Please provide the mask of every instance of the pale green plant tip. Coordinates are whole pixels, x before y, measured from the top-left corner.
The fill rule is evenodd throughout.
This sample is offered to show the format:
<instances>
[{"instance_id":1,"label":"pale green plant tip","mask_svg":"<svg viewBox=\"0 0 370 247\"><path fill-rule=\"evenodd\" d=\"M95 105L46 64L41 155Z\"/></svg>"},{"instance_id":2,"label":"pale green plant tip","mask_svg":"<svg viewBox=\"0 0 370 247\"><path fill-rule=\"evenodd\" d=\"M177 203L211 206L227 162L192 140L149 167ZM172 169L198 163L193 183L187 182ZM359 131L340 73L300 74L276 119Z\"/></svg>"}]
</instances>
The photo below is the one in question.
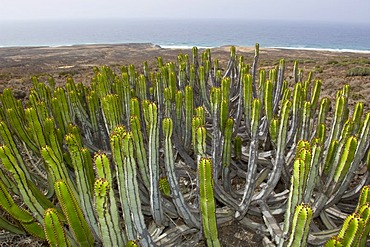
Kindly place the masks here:
<instances>
[{"instance_id":1,"label":"pale green plant tip","mask_svg":"<svg viewBox=\"0 0 370 247\"><path fill-rule=\"evenodd\" d=\"M338 236L334 236L332 237L325 243L325 247L341 247L343 246L342 241L343 240L337 237Z\"/></svg>"},{"instance_id":2,"label":"pale green plant tip","mask_svg":"<svg viewBox=\"0 0 370 247\"><path fill-rule=\"evenodd\" d=\"M256 43L255 46L255 56L258 56L259 54L259 43Z\"/></svg>"}]
</instances>

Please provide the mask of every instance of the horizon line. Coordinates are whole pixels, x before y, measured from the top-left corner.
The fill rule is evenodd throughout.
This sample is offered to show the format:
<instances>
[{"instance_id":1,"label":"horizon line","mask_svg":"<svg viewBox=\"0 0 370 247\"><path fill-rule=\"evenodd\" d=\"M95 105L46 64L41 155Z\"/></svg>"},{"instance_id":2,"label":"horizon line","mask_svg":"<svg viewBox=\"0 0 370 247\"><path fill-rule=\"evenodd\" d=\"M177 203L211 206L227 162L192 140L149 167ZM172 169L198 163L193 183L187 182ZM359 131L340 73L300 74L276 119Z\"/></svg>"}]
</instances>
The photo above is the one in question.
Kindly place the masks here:
<instances>
[{"instance_id":1,"label":"horizon line","mask_svg":"<svg viewBox=\"0 0 370 247\"><path fill-rule=\"evenodd\" d=\"M0 21L8 22L12 22L39 21L107 21L130 20L145 20L174 21L205 21L209 20L228 21L255 21L268 22L272 21L287 22L316 23L329 24L349 24L370 25L370 21L360 21L356 20L352 21L334 20L329 20L325 19L321 20L313 19L308 19L270 18L256 18L226 17L195 17L190 18L186 17L132 17L122 17L115 16L111 17L75 17L71 18L65 17L49 17L16 19L12 18L8 18L0 19Z\"/></svg>"}]
</instances>

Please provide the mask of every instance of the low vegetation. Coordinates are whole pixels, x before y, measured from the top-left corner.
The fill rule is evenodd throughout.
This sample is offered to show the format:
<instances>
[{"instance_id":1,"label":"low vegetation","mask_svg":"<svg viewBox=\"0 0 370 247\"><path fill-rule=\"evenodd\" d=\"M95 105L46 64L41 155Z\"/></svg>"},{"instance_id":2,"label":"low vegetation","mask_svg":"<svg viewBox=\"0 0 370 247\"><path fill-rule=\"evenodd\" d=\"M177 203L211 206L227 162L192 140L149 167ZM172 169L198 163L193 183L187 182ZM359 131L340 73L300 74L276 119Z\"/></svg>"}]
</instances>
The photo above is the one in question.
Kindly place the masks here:
<instances>
[{"instance_id":1,"label":"low vegetation","mask_svg":"<svg viewBox=\"0 0 370 247\"><path fill-rule=\"evenodd\" d=\"M347 70L347 74L345 75L350 76L369 76L370 74L370 67L354 67L356 68L352 68Z\"/></svg>"}]
</instances>

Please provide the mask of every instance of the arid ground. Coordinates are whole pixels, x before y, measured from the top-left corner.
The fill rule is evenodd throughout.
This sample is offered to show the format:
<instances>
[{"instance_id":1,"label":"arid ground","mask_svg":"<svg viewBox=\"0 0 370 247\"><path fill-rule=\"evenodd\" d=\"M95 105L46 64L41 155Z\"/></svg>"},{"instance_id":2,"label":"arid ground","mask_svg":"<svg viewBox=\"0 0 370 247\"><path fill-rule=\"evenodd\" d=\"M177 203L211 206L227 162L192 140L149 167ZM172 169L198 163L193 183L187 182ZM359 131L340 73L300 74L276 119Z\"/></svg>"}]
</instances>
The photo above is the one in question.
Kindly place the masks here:
<instances>
[{"instance_id":1,"label":"arid ground","mask_svg":"<svg viewBox=\"0 0 370 247\"><path fill-rule=\"evenodd\" d=\"M72 76L76 82L89 83L93 72L93 67L104 65L115 67L132 64L140 71L145 60L151 69L155 70L158 56L162 57L165 62L175 62L179 53L191 55L191 50L171 49L166 49L150 44L124 44L120 45L91 45L60 47L54 47L0 48L0 93L6 88L12 88L18 98L26 100L29 91L32 87L31 76L38 76L42 82L50 75L54 77L59 86L66 82L67 77ZM313 71L313 79L322 79L323 83L321 97L326 96L334 98L335 92L345 84L349 84L351 88L349 105L353 106L353 102L362 101L365 105L365 111L369 111L370 93L370 53L357 53L299 50L267 49L262 48L260 52L259 68L270 69L277 65L281 58L285 59L287 67L285 75L288 79L292 74L292 68L295 60L299 61L299 67L303 69L305 78L309 71ZM255 246L262 245L257 235L250 232L244 227L236 222L231 225L219 227L220 240L223 246ZM225 68L229 57L230 46L211 48L212 59L218 59L222 68ZM12 246L16 240L18 246L29 246L33 242L32 238L18 238L5 240L0 238L0 246ZM253 60L254 48L237 47L237 55L243 55L246 62L251 64ZM368 71L365 75L349 76L350 71ZM42 246L42 242L34 246Z\"/></svg>"},{"instance_id":2,"label":"arid ground","mask_svg":"<svg viewBox=\"0 0 370 247\"><path fill-rule=\"evenodd\" d=\"M51 75L62 86L68 76L73 76L76 82L89 82L92 75L92 68L97 66L106 65L115 66L132 64L140 70L144 61L148 62L150 68L156 69L157 57L162 57L164 62L175 61L179 53L191 55L191 49L166 49L150 44L124 44L120 45L90 45L59 47L32 47L0 48L0 92L7 87L11 87L19 93L19 97L26 96L28 91L32 87L31 76L41 76ZM363 67L370 71L370 53L358 53L279 49L261 49L259 63L259 67L268 69L276 66L281 58L285 59L287 67L286 72L286 77L292 76L292 67L295 60L299 61L299 67L303 69L305 77L309 71L314 71L314 79L321 79L323 84L321 96L333 96L337 90L345 84L351 84L351 99L365 102L365 109L369 109L370 85L370 76L347 76L348 71ZM228 61L230 46L211 49L213 59L219 59L221 67L225 68ZM252 63L254 52L254 48L237 47L237 53L244 56L246 63Z\"/></svg>"}]
</instances>

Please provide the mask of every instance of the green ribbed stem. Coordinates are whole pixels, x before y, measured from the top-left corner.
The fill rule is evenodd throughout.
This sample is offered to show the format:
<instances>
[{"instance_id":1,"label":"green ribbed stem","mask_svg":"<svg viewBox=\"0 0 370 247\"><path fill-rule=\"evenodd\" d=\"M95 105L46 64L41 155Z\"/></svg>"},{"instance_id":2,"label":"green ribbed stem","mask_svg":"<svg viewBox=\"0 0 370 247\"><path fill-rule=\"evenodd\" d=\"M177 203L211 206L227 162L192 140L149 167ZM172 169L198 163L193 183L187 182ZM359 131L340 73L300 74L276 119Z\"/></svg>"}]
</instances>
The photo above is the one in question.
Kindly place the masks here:
<instances>
[{"instance_id":1,"label":"green ribbed stem","mask_svg":"<svg viewBox=\"0 0 370 247\"><path fill-rule=\"evenodd\" d=\"M65 181L61 180L55 183L55 192L64 214L66 216L68 224L70 228L74 235L75 239L80 246L93 246L95 241L94 242L94 237L89 225L85 218L84 214L82 213L82 209L70 189L68 185Z\"/></svg>"},{"instance_id":2,"label":"green ribbed stem","mask_svg":"<svg viewBox=\"0 0 370 247\"><path fill-rule=\"evenodd\" d=\"M216 247L220 245L218 238L217 224L216 219L215 211L216 209L214 196L212 172L213 168L212 167L212 160L205 158L201 158L198 165L199 187L200 200L200 204L202 216L202 220L203 232L205 236L207 242L207 246L211 247L212 246Z\"/></svg>"},{"instance_id":3,"label":"green ribbed stem","mask_svg":"<svg viewBox=\"0 0 370 247\"><path fill-rule=\"evenodd\" d=\"M359 246L359 243L360 239L364 226L364 219L362 218L357 214L350 214L345 220L339 233L338 234L338 238L343 239L342 242L343 246L347 246L350 247L355 246Z\"/></svg>"},{"instance_id":4,"label":"green ribbed stem","mask_svg":"<svg viewBox=\"0 0 370 247\"><path fill-rule=\"evenodd\" d=\"M95 182L94 187L96 199L95 204L95 208L99 211L100 209L101 215L98 211L98 217L100 229L101 238L105 238L107 232L109 232L107 241L110 242L114 245L121 246L123 242L127 242L126 235L121 233L122 230L120 226L119 219L119 213L117 205L117 202L114 191L111 185L113 184L113 175L110 166L109 157L105 154L99 153L94 156L94 162L96 169L96 173L98 178ZM107 194L101 193L97 192L105 192ZM101 182L96 182L99 180ZM98 197L97 193L100 195Z\"/></svg>"},{"instance_id":5,"label":"green ribbed stem","mask_svg":"<svg viewBox=\"0 0 370 247\"><path fill-rule=\"evenodd\" d=\"M68 240L62 223L58 215L58 214L54 208L50 208L50 209L45 210L44 219L44 229L47 240L50 246L55 247L65 247L70 246L70 244Z\"/></svg>"},{"instance_id":6,"label":"green ribbed stem","mask_svg":"<svg viewBox=\"0 0 370 247\"><path fill-rule=\"evenodd\" d=\"M152 103L149 106L149 126L150 124L149 133L149 153L148 151L149 159L149 167L150 189L150 196L151 212L156 223L156 224L160 226L164 224L164 216L162 206L161 195L158 186L160 172L159 169L159 130L158 109L156 104Z\"/></svg>"},{"instance_id":7,"label":"green ribbed stem","mask_svg":"<svg viewBox=\"0 0 370 247\"><path fill-rule=\"evenodd\" d=\"M45 235L39 223L35 221L33 215L26 210L18 206L14 201L12 197L8 192L6 186L0 181L0 207L13 217L16 221L20 223L27 232L38 238L45 239ZM0 224L3 229L8 230L17 234L24 234L23 230L15 225L2 218Z\"/></svg>"},{"instance_id":8,"label":"green ribbed stem","mask_svg":"<svg viewBox=\"0 0 370 247\"><path fill-rule=\"evenodd\" d=\"M112 212L110 205L115 204L115 200L111 201L111 191L109 182L105 178L100 178L95 181L94 185L95 197L95 206L97 214L99 225L100 233L100 237L102 240L104 246L123 246L123 240L121 236L120 231L119 224L117 220L118 214L117 208Z\"/></svg>"},{"instance_id":9,"label":"green ribbed stem","mask_svg":"<svg viewBox=\"0 0 370 247\"><path fill-rule=\"evenodd\" d=\"M174 157L172 147L172 143L171 139L173 130L173 121L169 118L165 118L162 125L163 127L163 134L165 138L164 149L164 154L165 164L168 180L171 190L171 196L173 199L176 208L181 218L189 225L195 227L200 228L200 223L193 213L191 212L186 204L177 181L177 178L175 172L175 168Z\"/></svg>"},{"instance_id":10,"label":"green ribbed stem","mask_svg":"<svg viewBox=\"0 0 370 247\"><path fill-rule=\"evenodd\" d=\"M309 226L311 222L312 218L312 210L310 206L306 204L299 204L295 209L293 218L292 223L292 231L288 242L287 247L295 247L306 246L309 229Z\"/></svg>"},{"instance_id":11,"label":"green ribbed stem","mask_svg":"<svg viewBox=\"0 0 370 247\"><path fill-rule=\"evenodd\" d=\"M43 216L45 208L52 207L51 202L47 200L47 199L36 187L31 181L27 179L25 174L22 169L18 165L16 159L9 148L6 146L0 146L0 157L4 166L12 175L17 185L20 194L24 202L27 206L34 214L34 216L39 223L43 224Z\"/></svg>"},{"instance_id":12,"label":"green ribbed stem","mask_svg":"<svg viewBox=\"0 0 370 247\"><path fill-rule=\"evenodd\" d=\"M82 148L80 143L79 137L74 134L70 134L65 137L68 148L71 155L72 163L75 169L76 181L77 181L76 186L79 196L79 201L82 209L90 226L93 230L96 235L98 232L98 225L97 220L94 213L93 196L93 192L94 174L91 155L88 149ZM70 192L74 194L73 190Z\"/></svg>"}]
</instances>

